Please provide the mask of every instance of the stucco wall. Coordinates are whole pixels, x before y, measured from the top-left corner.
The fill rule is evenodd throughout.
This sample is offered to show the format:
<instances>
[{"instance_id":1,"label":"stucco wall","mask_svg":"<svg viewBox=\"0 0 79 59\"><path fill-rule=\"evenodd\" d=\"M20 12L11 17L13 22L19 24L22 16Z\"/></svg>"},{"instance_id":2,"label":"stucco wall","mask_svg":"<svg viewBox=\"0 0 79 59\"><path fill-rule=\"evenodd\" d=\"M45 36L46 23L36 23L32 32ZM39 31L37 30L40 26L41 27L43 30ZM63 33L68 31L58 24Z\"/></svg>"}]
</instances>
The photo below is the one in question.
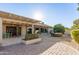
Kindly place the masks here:
<instances>
[{"instance_id":1,"label":"stucco wall","mask_svg":"<svg viewBox=\"0 0 79 59\"><path fill-rule=\"evenodd\" d=\"M0 43L2 39L2 18L0 18Z\"/></svg>"},{"instance_id":2,"label":"stucco wall","mask_svg":"<svg viewBox=\"0 0 79 59\"><path fill-rule=\"evenodd\" d=\"M6 25L3 24L2 26L3 28L2 27L3 32L6 32Z\"/></svg>"},{"instance_id":3,"label":"stucco wall","mask_svg":"<svg viewBox=\"0 0 79 59\"><path fill-rule=\"evenodd\" d=\"M25 38L26 32L26 26L22 26L21 35L23 40Z\"/></svg>"}]
</instances>

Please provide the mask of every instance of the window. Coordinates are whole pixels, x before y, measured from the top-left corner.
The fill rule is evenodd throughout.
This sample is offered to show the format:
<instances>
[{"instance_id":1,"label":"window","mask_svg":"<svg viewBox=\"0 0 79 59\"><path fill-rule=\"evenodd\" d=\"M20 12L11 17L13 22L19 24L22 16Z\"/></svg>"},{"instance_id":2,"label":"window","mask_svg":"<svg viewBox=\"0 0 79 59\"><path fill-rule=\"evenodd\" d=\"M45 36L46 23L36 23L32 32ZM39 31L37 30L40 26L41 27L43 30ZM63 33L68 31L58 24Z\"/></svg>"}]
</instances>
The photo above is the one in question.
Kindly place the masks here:
<instances>
[{"instance_id":1,"label":"window","mask_svg":"<svg viewBox=\"0 0 79 59\"><path fill-rule=\"evenodd\" d=\"M6 33L10 34L9 35L9 37L12 37L21 36L21 27L13 26L7 26L6 29Z\"/></svg>"}]
</instances>

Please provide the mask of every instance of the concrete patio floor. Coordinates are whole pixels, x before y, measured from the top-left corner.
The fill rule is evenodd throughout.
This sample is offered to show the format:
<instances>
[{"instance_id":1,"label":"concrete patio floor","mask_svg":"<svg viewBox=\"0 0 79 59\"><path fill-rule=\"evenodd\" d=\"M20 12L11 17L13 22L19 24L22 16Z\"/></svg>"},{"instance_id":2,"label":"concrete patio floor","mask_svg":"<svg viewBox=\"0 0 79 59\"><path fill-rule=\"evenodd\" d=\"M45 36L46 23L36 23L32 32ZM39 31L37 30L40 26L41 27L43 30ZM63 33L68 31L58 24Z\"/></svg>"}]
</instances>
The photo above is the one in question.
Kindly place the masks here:
<instances>
[{"instance_id":1,"label":"concrete patio floor","mask_svg":"<svg viewBox=\"0 0 79 59\"><path fill-rule=\"evenodd\" d=\"M30 45L26 45L22 43L14 45L3 47L2 47L0 51L0 55L38 55L42 53L50 47L57 43L58 42L64 42L62 41L66 42L64 41L69 42L71 40L67 38L66 40L66 36L64 37L50 37L50 35L46 34L41 34L42 41L36 44Z\"/></svg>"}]
</instances>

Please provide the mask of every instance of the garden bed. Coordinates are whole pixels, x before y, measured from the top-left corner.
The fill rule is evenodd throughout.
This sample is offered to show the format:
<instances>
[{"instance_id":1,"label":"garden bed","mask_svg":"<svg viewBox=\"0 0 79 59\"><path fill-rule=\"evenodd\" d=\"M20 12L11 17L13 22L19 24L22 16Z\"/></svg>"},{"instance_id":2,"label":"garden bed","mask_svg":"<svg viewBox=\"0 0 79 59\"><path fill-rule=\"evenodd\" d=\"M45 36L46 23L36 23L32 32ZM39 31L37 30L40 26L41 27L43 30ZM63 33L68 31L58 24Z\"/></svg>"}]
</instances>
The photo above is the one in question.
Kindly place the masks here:
<instances>
[{"instance_id":1,"label":"garden bed","mask_svg":"<svg viewBox=\"0 0 79 59\"><path fill-rule=\"evenodd\" d=\"M50 35L53 37L62 37L64 35L61 33L54 33Z\"/></svg>"},{"instance_id":2,"label":"garden bed","mask_svg":"<svg viewBox=\"0 0 79 59\"><path fill-rule=\"evenodd\" d=\"M23 41L24 44L32 44L40 42L42 39L41 38L37 38L35 39Z\"/></svg>"},{"instance_id":3,"label":"garden bed","mask_svg":"<svg viewBox=\"0 0 79 59\"><path fill-rule=\"evenodd\" d=\"M23 43L26 44L32 44L40 42L42 39L38 37L40 36L37 34L29 34L27 35L26 36L24 40L23 38Z\"/></svg>"}]
</instances>

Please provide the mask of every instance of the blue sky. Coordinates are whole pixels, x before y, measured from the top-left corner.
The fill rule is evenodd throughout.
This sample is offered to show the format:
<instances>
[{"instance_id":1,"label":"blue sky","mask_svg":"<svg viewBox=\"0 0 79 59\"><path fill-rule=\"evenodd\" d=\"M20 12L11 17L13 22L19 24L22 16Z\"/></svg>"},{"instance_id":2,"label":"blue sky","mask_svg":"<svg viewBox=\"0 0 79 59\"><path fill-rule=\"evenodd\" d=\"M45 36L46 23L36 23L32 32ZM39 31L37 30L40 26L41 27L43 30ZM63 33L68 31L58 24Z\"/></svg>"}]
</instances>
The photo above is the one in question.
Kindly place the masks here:
<instances>
[{"instance_id":1,"label":"blue sky","mask_svg":"<svg viewBox=\"0 0 79 59\"><path fill-rule=\"evenodd\" d=\"M29 3L26 4L22 3L24 4L19 3L15 3L15 4L10 3L4 4L6 3L2 4L4 3L1 4L0 2L0 10L3 11L9 12L20 15L28 17L33 18L34 13L37 11L39 11L43 14L44 18L43 17L42 21L49 25L53 26L53 25L61 23L62 24L66 27L71 27L73 23L73 20L77 19L79 16L79 12L75 9L77 8L77 4L72 3L68 4L69 3L62 3L64 4L61 3L57 4L59 3L55 4L57 3L47 4L35 4L31 3L33 4L27 4Z\"/></svg>"}]
</instances>

